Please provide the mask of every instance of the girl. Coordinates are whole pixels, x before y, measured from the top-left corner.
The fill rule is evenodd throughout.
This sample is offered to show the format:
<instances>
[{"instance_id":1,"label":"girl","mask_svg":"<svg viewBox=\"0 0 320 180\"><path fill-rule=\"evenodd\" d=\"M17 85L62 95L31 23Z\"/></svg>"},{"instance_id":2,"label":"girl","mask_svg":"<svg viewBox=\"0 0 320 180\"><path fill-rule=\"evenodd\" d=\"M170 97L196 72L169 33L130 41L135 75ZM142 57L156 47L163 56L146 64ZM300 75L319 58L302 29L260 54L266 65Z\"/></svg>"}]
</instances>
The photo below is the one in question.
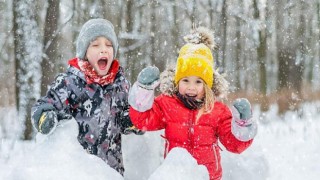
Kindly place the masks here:
<instances>
[{"instance_id":1,"label":"girl","mask_svg":"<svg viewBox=\"0 0 320 180\"><path fill-rule=\"evenodd\" d=\"M257 123L251 120L252 117L250 103L245 99L239 99L235 101L232 109L232 113L226 105L216 100L216 97L222 94L226 87L226 82L213 68L213 59L211 50L214 46L213 36L206 28L199 28L185 38L188 43L181 48L176 66L175 71L168 71L162 74L160 88L163 93L154 99L154 89L159 83L159 70L155 67L148 67L141 71L135 84L129 93L129 103L131 106L129 114L134 125L139 129L149 131L165 129L165 133L164 138L166 139L165 152L165 156L172 148L179 147L187 149L190 154L196 159L198 163L206 166L211 180L221 179L222 173L220 159L220 149L218 145L218 140L223 144L228 151L235 153L241 153L250 146L257 131Z\"/></svg>"}]
</instances>

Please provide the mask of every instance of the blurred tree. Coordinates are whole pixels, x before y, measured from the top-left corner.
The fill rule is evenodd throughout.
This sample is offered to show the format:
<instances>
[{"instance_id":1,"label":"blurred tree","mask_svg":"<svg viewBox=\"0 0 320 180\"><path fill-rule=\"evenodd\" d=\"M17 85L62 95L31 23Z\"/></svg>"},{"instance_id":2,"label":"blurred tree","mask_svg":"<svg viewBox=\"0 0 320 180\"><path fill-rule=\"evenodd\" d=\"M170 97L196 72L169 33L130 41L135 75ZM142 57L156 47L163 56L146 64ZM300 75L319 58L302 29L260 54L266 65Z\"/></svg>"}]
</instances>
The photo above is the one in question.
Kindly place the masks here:
<instances>
[{"instance_id":1,"label":"blurred tree","mask_svg":"<svg viewBox=\"0 0 320 180\"><path fill-rule=\"evenodd\" d=\"M57 72L57 67L56 69L57 64L55 64L57 59L59 58L58 43L58 37L60 33L58 29L58 26L60 14L59 6L60 4L60 0L47 0L48 4L46 14L44 29L44 38L43 42L44 48L44 57L41 63L42 72L41 89L41 95L44 96L47 90L47 86L50 85L53 80Z\"/></svg>"},{"instance_id":2,"label":"blurred tree","mask_svg":"<svg viewBox=\"0 0 320 180\"><path fill-rule=\"evenodd\" d=\"M233 62L234 60L235 68L235 72L236 76L235 77L235 81L234 85L237 90L239 90L241 87L241 75L240 71L242 63L241 55L242 49L242 36L241 27L243 23L243 19L242 19L240 14L239 14L235 16L236 20L236 25L235 32L236 30L236 35L235 35L237 40L236 43L235 56ZM238 1L239 7L243 7L243 1L241 0Z\"/></svg>"},{"instance_id":3,"label":"blurred tree","mask_svg":"<svg viewBox=\"0 0 320 180\"><path fill-rule=\"evenodd\" d=\"M221 22L220 30L219 28L220 33L219 33L222 37L221 36L222 42L221 41L222 46L220 47L222 47L221 52L222 50L222 55L221 62L218 63L219 67L222 72L225 72L226 64L226 59L227 47L228 39L227 35L228 27L228 17L227 13L228 9L228 2L227 0L223 0L222 10L221 15L220 24Z\"/></svg>"},{"instance_id":4,"label":"blurred tree","mask_svg":"<svg viewBox=\"0 0 320 180\"><path fill-rule=\"evenodd\" d=\"M164 69L165 64L161 61L159 61L156 57L157 51L159 51L159 49L157 48L159 41L157 41L157 37L159 36L156 36L157 32L157 23L155 22L159 22L157 20L157 14L156 12L159 5L160 4L156 1L158 0L151 0L150 5L151 22L153 22L154 23L150 23L150 29L151 33L150 42L150 48L151 52L150 53L150 57L151 65L155 65L156 66L160 69Z\"/></svg>"},{"instance_id":5,"label":"blurred tree","mask_svg":"<svg viewBox=\"0 0 320 180\"><path fill-rule=\"evenodd\" d=\"M258 6L259 2L259 0L253 0L254 12L254 17L255 21L259 24L258 31L259 36L257 48L257 57L259 68L259 79L260 77L259 84L259 88L261 95L260 101L261 105L260 108L262 111L266 111L269 109L269 105L267 97L267 74L266 65L267 39L266 35L264 18L260 16L260 10Z\"/></svg>"},{"instance_id":6,"label":"blurred tree","mask_svg":"<svg viewBox=\"0 0 320 180\"><path fill-rule=\"evenodd\" d=\"M124 27L122 28L122 32L125 32L126 36L125 35L122 39L123 43L123 47L127 50L124 50L124 59L127 63L127 67L126 69L128 76L127 76L130 81L133 82L135 81L138 74L141 69L141 65L142 61L141 60L137 58L138 50L138 46L135 45L137 39L135 32L135 12L136 12L134 8L135 6L135 1L128 0L130 1L125 1L125 5L122 7L125 8L121 11L125 12L124 15Z\"/></svg>"},{"instance_id":7,"label":"blurred tree","mask_svg":"<svg viewBox=\"0 0 320 180\"><path fill-rule=\"evenodd\" d=\"M297 15L296 19L297 28L295 38L296 36L296 44L297 48L296 49L295 60L294 65L291 71L291 79L293 86L294 91L298 94L299 98L301 95L302 84L306 58L308 55L308 35L306 31L306 29L308 26L307 18L306 16L307 12L310 8L307 3L306 4L303 0L299 0L297 3L299 4L295 10L294 8L293 13L295 12L299 12Z\"/></svg>"},{"instance_id":8,"label":"blurred tree","mask_svg":"<svg viewBox=\"0 0 320 180\"><path fill-rule=\"evenodd\" d=\"M0 96L1 100L0 103L0 107L12 106L15 105L15 96L14 83L15 79L13 70L14 68L13 60L14 49L12 35L13 37L12 28L13 24L12 17L12 1L0 1L0 21L2 24L0 27L0 83ZM7 80L13 78L13 80L9 81Z\"/></svg>"},{"instance_id":9,"label":"blurred tree","mask_svg":"<svg viewBox=\"0 0 320 180\"><path fill-rule=\"evenodd\" d=\"M23 139L32 139L32 129L31 118L30 114L32 106L39 97L40 82L41 76L39 71L42 52L42 43L40 43L39 38L40 33L38 27L36 20L35 0L13 0L13 20L14 24L13 28L14 34L15 57L16 83L16 99L18 114L19 121L21 124L23 135Z\"/></svg>"}]
</instances>

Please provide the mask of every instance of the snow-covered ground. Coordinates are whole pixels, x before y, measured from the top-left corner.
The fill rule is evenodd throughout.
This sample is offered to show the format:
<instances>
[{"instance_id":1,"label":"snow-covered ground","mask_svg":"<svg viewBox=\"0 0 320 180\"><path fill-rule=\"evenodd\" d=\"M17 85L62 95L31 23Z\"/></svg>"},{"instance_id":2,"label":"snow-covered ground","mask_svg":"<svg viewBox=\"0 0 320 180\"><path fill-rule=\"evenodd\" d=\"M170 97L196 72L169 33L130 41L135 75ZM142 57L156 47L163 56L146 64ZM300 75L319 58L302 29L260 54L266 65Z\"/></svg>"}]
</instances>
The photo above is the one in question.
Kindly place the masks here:
<instances>
[{"instance_id":1,"label":"snow-covered ground","mask_svg":"<svg viewBox=\"0 0 320 180\"><path fill-rule=\"evenodd\" d=\"M130 135L123 138L124 163L126 168L125 177L122 177L98 158L87 154L78 143L76 139L77 124L71 121L61 126L49 137L38 135L36 141L27 142L13 141L14 133L5 136L0 133L0 179L13 180L34 180L39 179L43 180L60 179L64 180L79 179L142 180L156 180L160 179L173 180L196 180L207 179L207 172L204 166L197 165L194 159L183 149L176 149L170 153L167 158L163 161L163 141L160 135L163 131L149 132L142 136ZM225 150L222 150L223 180L258 180L262 179L275 180L301 180L315 180L320 178L320 103L305 103L300 111L287 113L280 118L276 113L278 107L272 106L269 112L261 114L257 107L253 108L254 116L259 122L259 131L251 147L240 155L230 153ZM4 123L1 119L0 130L9 132L17 129L15 121L8 121ZM15 119L14 113L7 109L0 109L0 118Z\"/></svg>"}]
</instances>

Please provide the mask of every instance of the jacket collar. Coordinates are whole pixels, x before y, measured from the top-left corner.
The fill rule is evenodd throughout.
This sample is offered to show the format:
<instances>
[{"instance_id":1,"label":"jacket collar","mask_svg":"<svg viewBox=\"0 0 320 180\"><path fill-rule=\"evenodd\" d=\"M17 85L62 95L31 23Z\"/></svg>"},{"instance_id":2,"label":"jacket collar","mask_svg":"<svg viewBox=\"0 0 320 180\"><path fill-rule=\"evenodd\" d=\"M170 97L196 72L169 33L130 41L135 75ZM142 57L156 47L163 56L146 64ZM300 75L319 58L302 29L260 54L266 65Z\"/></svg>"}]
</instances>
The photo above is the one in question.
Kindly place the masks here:
<instances>
[{"instance_id":1,"label":"jacket collar","mask_svg":"<svg viewBox=\"0 0 320 180\"><path fill-rule=\"evenodd\" d=\"M74 58L69 60L68 62L69 66L67 71L77 76L88 83L89 84L93 83L90 78L88 78L79 65L79 63L78 63L80 59L76 57ZM116 60L114 60L114 61L111 68L114 68L109 70L113 71L112 72L112 80L111 85L114 82L117 77L119 73L122 74L123 74L123 70L122 69L119 65L119 62ZM104 84L100 84L100 85L104 86Z\"/></svg>"}]
</instances>

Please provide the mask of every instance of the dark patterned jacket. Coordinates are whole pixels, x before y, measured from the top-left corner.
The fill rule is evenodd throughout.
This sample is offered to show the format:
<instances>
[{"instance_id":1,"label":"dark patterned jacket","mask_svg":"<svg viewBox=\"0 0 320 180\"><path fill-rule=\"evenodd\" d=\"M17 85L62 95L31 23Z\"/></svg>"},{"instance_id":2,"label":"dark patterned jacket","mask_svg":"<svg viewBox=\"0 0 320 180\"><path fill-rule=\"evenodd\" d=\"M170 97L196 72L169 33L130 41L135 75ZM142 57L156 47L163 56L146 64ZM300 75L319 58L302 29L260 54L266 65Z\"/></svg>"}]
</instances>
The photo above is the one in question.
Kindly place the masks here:
<instances>
[{"instance_id":1,"label":"dark patterned jacket","mask_svg":"<svg viewBox=\"0 0 320 180\"><path fill-rule=\"evenodd\" d=\"M49 88L46 95L38 100L36 104L32 108L32 120L35 121L35 114L40 114L45 111L50 110L54 110L58 115L58 121L61 114L72 115L78 123L79 127L78 142L91 154L96 155L104 160L113 168L123 175L124 170L121 147L121 134L126 134L130 132L132 125L128 113L129 106L127 101L130 84L124 76L124 72L121 66L113 83L105 86L101 86L98 84L87 84L83 72L77 68L70 65L66 73L59 74ZM49 107L54 107L54 109L47 108Z\"/></svg>"}]
</instances>

